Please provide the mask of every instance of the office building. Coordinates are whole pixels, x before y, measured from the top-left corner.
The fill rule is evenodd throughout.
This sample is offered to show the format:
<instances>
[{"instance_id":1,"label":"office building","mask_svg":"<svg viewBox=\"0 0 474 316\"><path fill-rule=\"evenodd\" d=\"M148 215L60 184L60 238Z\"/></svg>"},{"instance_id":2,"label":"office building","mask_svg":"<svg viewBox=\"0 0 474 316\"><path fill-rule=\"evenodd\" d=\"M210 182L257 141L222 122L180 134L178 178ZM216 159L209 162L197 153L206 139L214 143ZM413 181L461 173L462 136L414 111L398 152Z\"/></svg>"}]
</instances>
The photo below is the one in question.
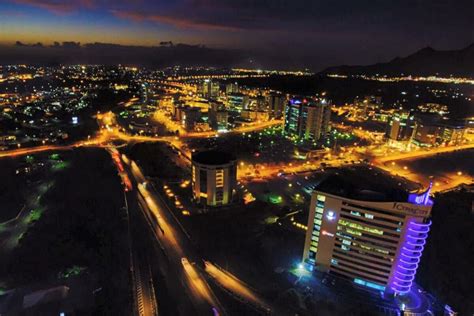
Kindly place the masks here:
<instances>
[{"instance_id":1,"label":"office building","mask_svg":"<svg viewBox=\"0 0 474 316\"><path fill-rule=\"evenodd\" d=\"M271 118L280 118L283 116L285 108L286 98L284 95L277 93L271 93L266 97L267 101L269 114Z\"/></svg>"},{"instance_id":2,"label":"office building","mask_svg":"<svg viewBox=\"0 0 474 316\"><path fill-rule=\"evenodd\" d=\"M448 120L437 114L420 114L415 119L415 123L411 141L412 144L421 147L429 147L441 145L458 145L463 143L465 138L465 134L467 130L466 123L462 121Z\"/></svg>"},{"instance_id":3,"label":"office building","mask_svg":"<svg viewBox=\"0 0 474 316\"><path fill-rule=\"evenodd\" d=\"M149 105L150 98L151 94L149 84L147 83L142 83L140 86L140 102L144 105Z\"/></svg>"},{"instance_id":4,"label":"office building","mask_svg":"<svg viewBox=\"0 0 474 316\"><path fill-rule=\"evenodd\" d=\"M207 79L197 85L197 94L202 97L208 99L217 98L219 95L220 90L220 86L219 83L208 79Z\"/></svg>"},{"instance_id":5,"label":"office building","mask_svg":"<svg viewBox=\"0 0 474 316\"><path fill-rule=\"evenodd\" d=\"M268 105L267 101L265 97L261 95L259 95L254 98L253 97L252 104L254 105L252 109L258 111L268 111Z\"/></svg>"},{"instance_id":6,"label":"office building","mask_svg":"<svg viewBox=\"0 0 474 316\"><path fill-rule=\"evenodd\" d=\"M387 126L386 136L391 140L397 141L401 141L408 140L412 136L413 130L415 124L414 117L408 112L403 112L399 113L395 113L391 118Z\"/></svg>"},{"instance_id":7,"label":"office building","mask_svg":"<svg viewBox=\"0 0 474 316\"><path fill-rule=\"evenodd\" d=\"M240 112L243 110L248 109L249 102L249 98L247 95L240 93L232 93L227 96L228 105L231 110L235 111Z\"/></svg>"},{"instance_id":8,"label":"office building","mask_svg":"<svg viewBox=\"0 0 474 316\"><path fill-rule=\"evenodd\" d=\"M209 107L208 113L209 123L212 128L213 129L219 131L227 131L228 129L228 116L229 118L228 112L225 107L223 103L219 102L210 102Z\"/></svg>"},{"instance_id":9,"label":"office building","mask_svg":"<svg viewBox=\"0 0 474 316\"><path fill-rule=\"evenodd\" d=\"M226 205L232 202L236 188L237 178L237 170L236 159L230 154L223 152L211 150L192 154L192 183L193 197L196 202L202 205L215 207Z\"/></svg>"},{"instance_id":10,"label":"office building","mask_svg":"<svg viewBox=\"0 0 474 316\"><path fill-rule=\"evenodd\" d=\"M465 139L465 134L467 129L464 123L447 122L441 125L441 130L439 135L441 143L448 145L459 145L463 143Z\"/></svg>"},{"instance_id":11,"label":"office building","mask_svg":"<svg viewBox=\"0 0 474 316\"><path fill-rule=\"evenodd\" d=\"M192 107L191 107L184 105L185 106L180 106L175 108L175 120L176 120L184 127L186 131L193 131L196 124L200 120L201 116L201 113L200 108Z\"/></svg>"},{"instance_id":12,"label":"office building","mask_svg":"<svg viewBox=\"0 0 474 316\"><path fill-rule=\"evenodd\" d=\"M411 139L411 143L419 147L431 147L437 145L439 140L440 128L438 123L440 118L436 115L419 115L415 118L415 122L413 132Z\"/></svg>"},{"instance_id":13,"label":"office building","mask_svg":"<svg viewBox=\"0 0 474 316\"><path fill-rule=\"evenodd\" d=\"M245 110L244 109L241 113L241 117L246 120L254 122L265 122L269 120L269 113L265 111Z\"/></svg>"},{"instance_id":14,"label":"office building","mask_svg":"<svg viewBox=\"0 0 474 316\"><path fill-rule=\"evenodd\" d=\"M303 258L305 264L310 270L315 269L348 279L356 284L372 289L389 293L407 293L412 285L431 223L429 219L433 203L429 196L430 188L421 194L411 193L401 189L396 182L388 176L384 176L380 171L375 173L365 170L365 175L348 180L349 176L342 174L334 175L319 185L313 193L310 207Z\"/></svg>"},{"instance_id":15,"label":"office building","mask_svg":"<svg viewBox=\"0 0 474 316\"><path fill-rule=\"evenodd\" d=\"M325 99L315 99L307 97L309 98L291 98L286 107L285 123L284 130L288 136L309 141L317 141L324 138L328 135L330 126L331 102Z\"/></svg>"},{"instance_id":16,"label":"office building","mask_svg":"<svg viewBox=\"0 0 474 316\"><path fill-rule=\"evenodd\" d=\"M232 82L234 83L227 83L226 86L226 95L232 94L233 93L239 93L240 91L240 90L239 86L237 82Z\"/></svg>"}]
</instances>

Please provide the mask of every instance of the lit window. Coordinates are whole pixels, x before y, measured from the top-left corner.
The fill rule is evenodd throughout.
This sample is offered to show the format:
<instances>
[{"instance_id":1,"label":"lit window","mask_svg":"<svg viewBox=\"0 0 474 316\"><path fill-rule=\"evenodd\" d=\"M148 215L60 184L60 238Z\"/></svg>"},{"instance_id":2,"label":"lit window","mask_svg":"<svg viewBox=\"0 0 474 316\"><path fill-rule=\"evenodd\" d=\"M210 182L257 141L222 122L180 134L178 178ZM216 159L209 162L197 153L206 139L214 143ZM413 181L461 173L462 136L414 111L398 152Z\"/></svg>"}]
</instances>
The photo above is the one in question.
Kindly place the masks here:
<instances>
[{"instance_id":1,"label":"lit window","mask_svg":"<svg viewBox=\"0 0 474 316\"><path fill-rule=\"evenodd\" d=\"M382 230L369 227L365 226L355 223L351 222L341 219L340 221L339 219L339 224L345 226L370 233L379 235L383 235L383 231ZM349 229L345 229L348 231L349 233Z\"/></svg>"}]
</instances>

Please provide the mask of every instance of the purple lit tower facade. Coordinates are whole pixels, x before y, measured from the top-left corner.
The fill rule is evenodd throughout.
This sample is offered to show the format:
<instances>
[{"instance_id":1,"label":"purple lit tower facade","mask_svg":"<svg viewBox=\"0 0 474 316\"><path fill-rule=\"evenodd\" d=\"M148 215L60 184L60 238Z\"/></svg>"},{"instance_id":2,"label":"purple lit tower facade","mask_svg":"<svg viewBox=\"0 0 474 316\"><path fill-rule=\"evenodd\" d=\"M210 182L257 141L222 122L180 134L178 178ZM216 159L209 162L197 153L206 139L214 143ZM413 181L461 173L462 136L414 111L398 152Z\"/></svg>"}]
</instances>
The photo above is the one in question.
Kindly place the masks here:
<instances>
[{"instance_id":1,"label":"purple lit tower facade","mask_svg":"<svg viewBox=\"0 0 474 316\"><path fill-rule=\"evenodd\" d=\"M421 208L407 218L404 228L404 233L398 250L394 268L392 272L389 284L392 291L402 294L410 291L420 260L428 234L432 222L427 218L430 214L433 203L429 196L432 184L429 187L423 194L409 194L408 202Z\"/></svg>"},{"instance_id":2,"label":"purple lit tower facade","mask_svg":"<svg viewBox=\"0 0 474 316\"><path fill-rule=\"evenodd\" d=\"M429 219L433 203L429 196L431 187L421 194L407 194L409 198L404 201L396 200L379 200L375 201L369 197L364 198L347 195L343 196L317 190L313 192L310 209L303 258L306 267L311 270L315 269L333 274L350 280L359 285L372 289L389 293L402 294L410 291L428 234L431 223Z\"/></svg>"}]
</instances>

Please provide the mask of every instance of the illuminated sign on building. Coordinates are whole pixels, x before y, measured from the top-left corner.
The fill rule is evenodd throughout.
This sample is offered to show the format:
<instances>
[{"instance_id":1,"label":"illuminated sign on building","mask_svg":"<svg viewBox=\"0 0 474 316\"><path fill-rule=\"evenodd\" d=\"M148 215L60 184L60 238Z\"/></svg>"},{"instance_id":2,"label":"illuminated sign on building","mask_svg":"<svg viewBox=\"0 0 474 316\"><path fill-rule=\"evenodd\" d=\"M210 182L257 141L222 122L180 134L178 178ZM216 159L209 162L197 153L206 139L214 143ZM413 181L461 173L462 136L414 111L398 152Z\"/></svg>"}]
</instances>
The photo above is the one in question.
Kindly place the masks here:
<instances>
[{"instance_id":1,"label":"illuminated sign on building","mask_svg":"<svg viewBox=\"0 0 474 316\"><path fill-rule=\"evenodd\" d=\"M432 182L430 182L430 184L426 191L420 194L412 193L410 194L408 198L408 202L413 203L419 205L431 205L434 203L433 202L430 198L430 193L432 186Z\"/></svg>"},{"instance_id":2,"label":"illuminated sign on building","mask_svg":"<svg viewBox=\"0 0 474 316\"><path fill-rule=\"evenodd\" d=\"M322 234L330 237L334 237L334 234L326 231L327 230L323 230L322 233Z\"/></svg>"},{"instance_id":3,"label":"illuminated sign on building","mask_svg":"<svg viewBox=\"0 0 474 316\"><path fill-rule=\"evenodd\" d=\"M329 221L333 221L336 217L336 216L335 212L330 210L331 211L327 211L326 213L326 217Z\"/></svg>"},{"instance_id":4,"label":"illuminated sign on building","mask_svg":"<svg viewBox=\"0 0 474 316\"><path fill-rule=\"evenodd\" d=\"M393 204L393 209L407 213L411 215L420 216L427 216L430 210L429 209L419 208L415 205L407 203L403 203L395 202Z\"/></svg>"}]
</instances>

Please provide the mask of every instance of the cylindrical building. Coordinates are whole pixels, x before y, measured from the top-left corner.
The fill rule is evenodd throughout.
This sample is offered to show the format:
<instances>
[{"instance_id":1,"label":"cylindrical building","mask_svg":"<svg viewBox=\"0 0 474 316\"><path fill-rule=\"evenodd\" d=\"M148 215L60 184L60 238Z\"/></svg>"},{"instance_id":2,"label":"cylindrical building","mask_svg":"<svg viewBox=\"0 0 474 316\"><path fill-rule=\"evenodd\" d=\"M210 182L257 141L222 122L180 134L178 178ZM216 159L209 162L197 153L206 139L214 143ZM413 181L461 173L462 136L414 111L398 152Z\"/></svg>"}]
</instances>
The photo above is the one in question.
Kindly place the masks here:
<instances>
[{"instance_id":1,"label":"cylindrical building","mask_svg":"<svg viewBox=\"0 0 474 316\"><path fill-rule=\"evenodd\" d=\"M229 204L233 200L236 184L236 178L237 172L236 159L232 154L213 150L196 153L192 155L192 182L193 198L197 203L208 206L220 206Z\"/></svg>"}]
</instances>

